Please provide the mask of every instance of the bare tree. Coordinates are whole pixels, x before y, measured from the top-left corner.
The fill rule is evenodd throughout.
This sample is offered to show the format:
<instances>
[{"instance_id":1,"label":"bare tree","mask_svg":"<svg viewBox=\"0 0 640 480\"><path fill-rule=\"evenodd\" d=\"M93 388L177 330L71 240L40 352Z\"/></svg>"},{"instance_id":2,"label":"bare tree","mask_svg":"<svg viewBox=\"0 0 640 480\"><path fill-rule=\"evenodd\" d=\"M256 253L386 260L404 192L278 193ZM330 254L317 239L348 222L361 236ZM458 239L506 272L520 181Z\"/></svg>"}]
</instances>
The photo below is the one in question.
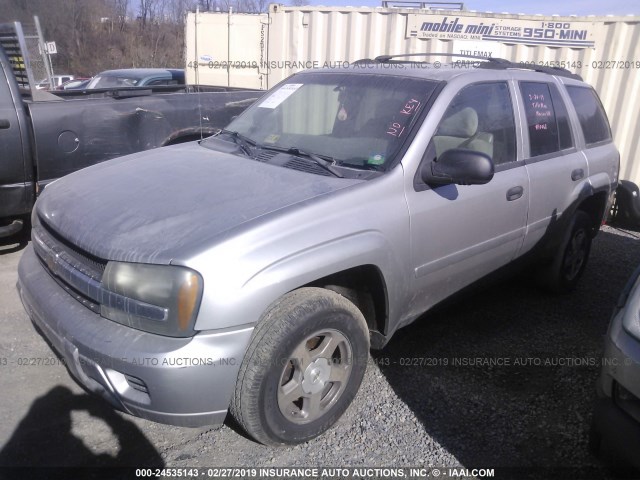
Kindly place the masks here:
<instances>
[{"instance_id":1,"label":"bare tree","mask_svg":"<svg viewBox=\"0 0 640 480\"><path fill-rule=\"evenodd\" d=\"M153 12L156 0L139 0L138 13L138 19L143 29L146 27L148 21L152 20Z\"/></svg>"},{"instance_id":2,"label":"bare tree","mask_svg":"<svg viewBox=\"0 0 640 480\"><path fill-rule=\"evenodd\" d=\"M39 15L46 41L56 41L58 54L52 56L55 71L90 76L108 69L134 67L180 67L184 65L184 24L186 12L205 2L214 10L219 6L218 0L0 0L0 10L4 21L20 21L32 24L33 15Z\"/></svg>"},{"instance_id":3,"label":"bare tree","mask_svg":"<svg viewBox=\"0 0 640 480\"><path fill-rule=\"evenodd\" d=\"M195 0L172 0L169 6L171 21L176 24L182 24L184 21L184 17L187 12L195 8L195 6L199 3Z\"/></svg>"},{"instance_id":4,"label":"bare tree","mask_svg":"<svg viewBox=\"0 0 640 480\"><path fill-rule=\"evenodd\" d=\"M127 21L129 17L129 0L113 0L112 11L112 23L116 24L120 32L124 31Z\"/></svg>"}]
</instances>

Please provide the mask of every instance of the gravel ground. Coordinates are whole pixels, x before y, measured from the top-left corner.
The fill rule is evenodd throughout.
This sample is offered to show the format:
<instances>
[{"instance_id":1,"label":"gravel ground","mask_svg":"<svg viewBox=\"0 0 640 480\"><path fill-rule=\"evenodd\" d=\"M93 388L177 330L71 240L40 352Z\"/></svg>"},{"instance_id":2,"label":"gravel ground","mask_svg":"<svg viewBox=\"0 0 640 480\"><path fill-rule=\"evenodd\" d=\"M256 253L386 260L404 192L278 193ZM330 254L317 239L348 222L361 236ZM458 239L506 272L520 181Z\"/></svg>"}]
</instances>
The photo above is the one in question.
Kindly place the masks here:
<instances>
[{"instance_id":1,"label":"gravel ground","mask_svg":"<svg viewBox=\"0 0 640 480\"><path fill-rule=\"evenodd\" d=\"M5 242L0 247L0 447L0 465L133 466L201 467L368 466L463 466L467 468L527 467L523 470L502 472L503 477L522 478L526 472L534 478L605 478L598 461L587 451L587 438L604 335L615 300L631 272L640 261L640 237L606 227L595 240L589 265L579 288L571 295L555 296L539 291L524 274L466 296L429 314L398 333L384 350L372 354L361 390L352 406L332 430L307 444L286 448L263 447L242 436L231 422L220 428L188 429L157 424L112 411L101 400L85 394L54 359L47 345L33 330L15 292L16 268L22 247ZM50 358L52 365L23 366L22 358ZM18 472L2 469L0 475L19 479Z\"/></svg>"}]
</instances>

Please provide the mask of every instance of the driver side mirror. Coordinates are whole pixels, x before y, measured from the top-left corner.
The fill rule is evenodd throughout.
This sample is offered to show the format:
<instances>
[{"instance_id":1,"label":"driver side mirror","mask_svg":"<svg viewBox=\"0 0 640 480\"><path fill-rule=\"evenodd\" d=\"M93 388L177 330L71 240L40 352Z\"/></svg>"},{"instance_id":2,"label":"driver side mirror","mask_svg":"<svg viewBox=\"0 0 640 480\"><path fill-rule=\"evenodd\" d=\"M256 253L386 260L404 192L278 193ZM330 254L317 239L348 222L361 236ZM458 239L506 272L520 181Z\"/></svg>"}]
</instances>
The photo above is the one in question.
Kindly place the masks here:
<instances>
[{"instance_id":1,"label":"driver side mirror","mask_svg":"<svg viewBox=\"0 0 640 480\"><path fill-rule=\"evenodd\" d=\"M424 163L421 172L421 177L424 182L429 185L445 185L450 184L467 185L486 184L493 178L494 172L494 166L491 158L487 155L481 152L464 149L452 149L444 151L435 161Z\"/></svg>"}]
</instances>

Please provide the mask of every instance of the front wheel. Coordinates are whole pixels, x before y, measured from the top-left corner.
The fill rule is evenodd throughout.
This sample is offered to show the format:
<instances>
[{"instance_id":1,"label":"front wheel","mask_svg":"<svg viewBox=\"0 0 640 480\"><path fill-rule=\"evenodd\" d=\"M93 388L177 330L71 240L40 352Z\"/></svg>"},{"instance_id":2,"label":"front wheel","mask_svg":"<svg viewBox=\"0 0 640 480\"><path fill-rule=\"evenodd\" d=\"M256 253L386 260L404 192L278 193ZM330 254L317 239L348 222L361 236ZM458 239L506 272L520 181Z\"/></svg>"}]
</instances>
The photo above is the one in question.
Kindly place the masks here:
<instances>
[{"instance_id":1,"label":"front wheel","mask_svg":"<svg viewBox=\"0 0 640 480\"><path fill-rule=\"evenodd\" d=\"M258 325L242 363L230 409L233 416L246 432L261 443L274 445L300 443L316 437L332 426L346 410L357 392L366 369L369 347L368 329L364 317L354 304L335 292L319 288L301 288L284 296L270 308Z\"/></svg>"}]
</instances>

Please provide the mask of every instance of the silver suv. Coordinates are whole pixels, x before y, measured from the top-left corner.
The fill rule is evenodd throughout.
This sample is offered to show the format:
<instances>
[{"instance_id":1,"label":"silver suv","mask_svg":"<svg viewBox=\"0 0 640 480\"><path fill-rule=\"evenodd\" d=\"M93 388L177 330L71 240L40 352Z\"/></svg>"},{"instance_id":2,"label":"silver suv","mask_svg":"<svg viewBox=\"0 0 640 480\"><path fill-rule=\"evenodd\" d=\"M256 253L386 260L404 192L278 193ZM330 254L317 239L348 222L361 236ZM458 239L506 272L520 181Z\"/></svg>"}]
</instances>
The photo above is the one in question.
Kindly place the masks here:
<instances>
[{"instance_id":1,"label":"silver suv","mask_svg":"<svg viewBox=\"0 0 640 480\"><path fill-rule=\"evenodd\" d=\"M125 412L164 423L191 426L223 422L228 410L251 436L266 444L300 443L324 432L343 414L357 392L366 367L369 348L382 348L395 331L458 290L518 259L535 258L548 286L558 291L571 291L585 269L592 238L598 231L618 181L619 158L602 105L593 89L564 69L533 71L502 60L488 60L471 69L384 57L343 68L297 73L278 85L213 138L127 156L76 172L48 186L33 211L33 241L20 260L18 287L27 312L79 382Z\"/></svg>"}]
</instances>

